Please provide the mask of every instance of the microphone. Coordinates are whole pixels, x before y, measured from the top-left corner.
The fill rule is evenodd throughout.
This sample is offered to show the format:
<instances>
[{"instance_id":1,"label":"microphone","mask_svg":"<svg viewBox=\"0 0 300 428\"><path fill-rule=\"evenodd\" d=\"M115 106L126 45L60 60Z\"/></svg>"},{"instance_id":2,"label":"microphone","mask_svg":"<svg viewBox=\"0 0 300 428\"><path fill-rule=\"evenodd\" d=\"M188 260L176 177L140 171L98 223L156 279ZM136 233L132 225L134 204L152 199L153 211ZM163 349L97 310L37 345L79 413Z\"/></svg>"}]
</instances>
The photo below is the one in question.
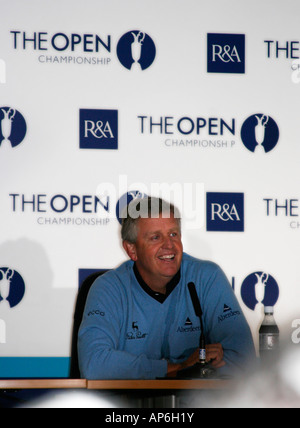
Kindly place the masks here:
<instances>
[{"instance_id":1,"label":"microphone","mask_svg":"<svg viewBox=\"0 0 300 428\"><path fill-rule=\"evenodd\" d=\"M199 378L209 378L214 376L215 369L210 366L206 361L206 351L205 340L202 315L203 314L198 296L196 290L194 282L189 282L188 287L190 295L192 301L196 316L198 316L200 320L201 332L199 342L199 361L194 366L183 369L178 372L177 375L178 378L192 379Z\"/></svg>"},{"instance_id":2,"label":"microphone","mask_svg":"<svg viewBox=\"0 0 300 428\"><path fill-rule=\"evenodd\" d=\"M193 282L189 282L191 283L188 283L188 287L191 298L194 308L196 316L198 316L200 320L201 331L199 343L199 361L202 365L206 364L206 345L205 341L203 323L202 316L203 314L198 296L196 290L195 285Z\"/></svg>"}]
</instances>

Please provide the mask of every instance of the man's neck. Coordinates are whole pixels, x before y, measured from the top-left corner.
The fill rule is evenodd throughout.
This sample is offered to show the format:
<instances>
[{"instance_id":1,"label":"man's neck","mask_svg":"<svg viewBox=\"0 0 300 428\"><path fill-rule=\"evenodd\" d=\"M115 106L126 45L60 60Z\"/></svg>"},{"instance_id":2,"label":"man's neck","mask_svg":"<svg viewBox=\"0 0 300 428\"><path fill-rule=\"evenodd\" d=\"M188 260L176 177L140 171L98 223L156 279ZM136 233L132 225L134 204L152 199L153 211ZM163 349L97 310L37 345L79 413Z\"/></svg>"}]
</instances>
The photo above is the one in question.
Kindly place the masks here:
<instances>
[{"instance_id":1,"label":"man's neck","mask_svg":"<svg viewBox=\"0 0 300 428\"><path fill-rule=\"evenodd\" d=\"M146 283L138 270L138 269L135 263L134 266L134 272L137 279L137 280L143 289L150 295L156 299L160 301L164 301L164 300L173 290L179 282L181 277L180 270L177 273L172 279L166 278L166 281L164 283L156 284L150 284Z\"/></svg>"}]
</instances>

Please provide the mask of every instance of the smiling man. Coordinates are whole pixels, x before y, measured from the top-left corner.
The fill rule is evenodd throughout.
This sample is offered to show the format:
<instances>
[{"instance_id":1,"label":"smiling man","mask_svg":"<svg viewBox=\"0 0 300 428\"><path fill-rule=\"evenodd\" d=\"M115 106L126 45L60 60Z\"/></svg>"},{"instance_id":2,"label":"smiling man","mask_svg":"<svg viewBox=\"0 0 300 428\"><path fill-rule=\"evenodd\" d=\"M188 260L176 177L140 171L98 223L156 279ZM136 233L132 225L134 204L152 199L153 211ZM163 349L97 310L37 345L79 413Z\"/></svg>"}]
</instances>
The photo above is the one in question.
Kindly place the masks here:
<instances>
[{"instance_id":1,"label":"smiling man","mask_svg":"<svg viewBox=\"0 0 300 428\"><path fill-rule=\"evenodd\" d=\"M166 284L179 272L183 252L181 240L180 226L178 221L173 215L168 218L164 218L162 222L162 217L154 218L140 218L138 225L138 233L135 241L129 241L130 238L125 236L123 241L123 245L130 259L134 261L137 269L144 281L154 291L166 294Z\"/></svg>"},{"instance_id":2,"label":"smiling man","mask_svg":"<svg viewBox=\"0 0 300 428\"><path fill-rule=\"evenodd\" d=\"M174 206L160 199L150 197L130 202L121 229L123 246L130 259L118 268L110 271L98 278L93 285L88 296L78 341L79 363L82 377L89 379L154 379L158 377L174 376L179 370L192 366L199 361L199 338L201 331L199 318L196 316L187 285L190 281L194 283L203 310L204 332L207 340L206 355L212 366L222 374L234 374L244 370L247 363L253 359L255 354L251 333L240 307L222 270L214 263L197 259L183 252L181 237L181 224L179 212Z\"/></svg>"}]
</instances>

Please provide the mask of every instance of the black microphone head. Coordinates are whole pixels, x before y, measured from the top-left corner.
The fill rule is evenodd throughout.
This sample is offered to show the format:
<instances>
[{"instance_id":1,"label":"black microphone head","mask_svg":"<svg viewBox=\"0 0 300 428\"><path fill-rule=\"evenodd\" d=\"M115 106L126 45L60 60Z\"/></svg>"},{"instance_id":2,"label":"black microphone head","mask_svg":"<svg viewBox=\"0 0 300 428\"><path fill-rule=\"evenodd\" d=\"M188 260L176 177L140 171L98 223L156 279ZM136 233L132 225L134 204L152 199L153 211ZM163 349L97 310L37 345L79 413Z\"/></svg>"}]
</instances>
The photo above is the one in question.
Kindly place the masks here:
<instances>
[{"instance_id":1,"label":"black microphone head","mask_svg":"<svg viewBox=\"0 0 300 428\"><path fill-rule=\"evenodd\" d=\"M200 317L201 319L202 315L202 311L199 300L196 290L195 284L193 282L189 282L188 285L188 287L192 301L194 308L196 316Z\"/></svg>"}]
</instances>

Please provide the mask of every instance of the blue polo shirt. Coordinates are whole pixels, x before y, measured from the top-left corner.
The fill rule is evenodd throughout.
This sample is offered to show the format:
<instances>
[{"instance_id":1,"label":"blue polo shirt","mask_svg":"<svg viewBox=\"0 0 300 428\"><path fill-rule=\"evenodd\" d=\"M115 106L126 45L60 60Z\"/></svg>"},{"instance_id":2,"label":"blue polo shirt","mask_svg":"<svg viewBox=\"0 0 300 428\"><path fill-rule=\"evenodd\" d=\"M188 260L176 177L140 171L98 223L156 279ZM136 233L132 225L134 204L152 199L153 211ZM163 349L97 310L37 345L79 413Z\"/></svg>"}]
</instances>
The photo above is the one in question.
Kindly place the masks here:
<instances>
[{"instance_id":1,"label":"blue polo shirt","mask_svg":"<svg viewBox=\"0 0 300 428\"><path fill-rule=\"evenodd\" d=\"M182 260L180 271L168 285L166 295L155 293L143 282L131 260L124 263L117 269L109 271L97 279L90 289L78 338L79 365L82 377L88 379L153 379L167 376L167 360L176 363L184 361L199 347L200 322L195 313L187 285L190 282L194 282L203 312L204 333L207 343L221 343L224 349L225 373L234 372L238 369L243 370L245 364L255 356L254 347L251 332L232 289L220 267L214 263L197 259L184 253Z\"/></svg>"}]
</instances>

